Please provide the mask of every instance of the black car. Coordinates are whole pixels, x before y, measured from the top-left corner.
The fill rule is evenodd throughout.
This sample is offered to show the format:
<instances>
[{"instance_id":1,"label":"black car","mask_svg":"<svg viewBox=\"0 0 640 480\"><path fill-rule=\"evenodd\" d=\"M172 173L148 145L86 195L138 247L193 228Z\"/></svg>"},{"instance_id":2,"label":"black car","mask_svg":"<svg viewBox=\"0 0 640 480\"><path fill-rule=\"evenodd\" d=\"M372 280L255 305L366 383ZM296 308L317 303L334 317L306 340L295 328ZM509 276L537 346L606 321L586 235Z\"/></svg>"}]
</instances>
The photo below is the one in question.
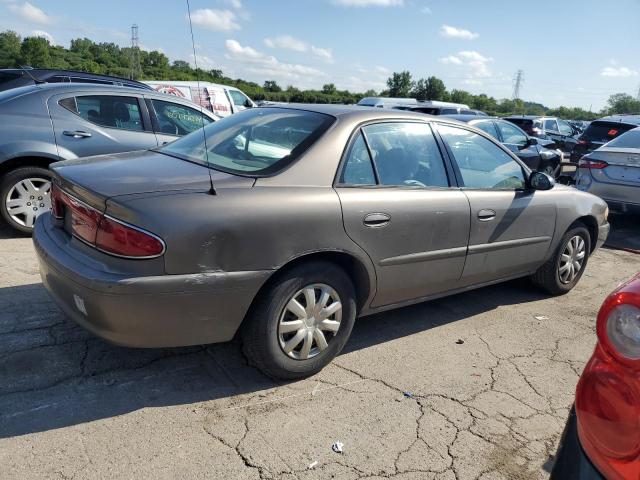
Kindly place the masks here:
<instances>
[{"instance_id":1,"label":"black car","mask_svg":"<svg viewBox=\"0 0 640 480\"><path fill-rule=\"evenodd\" d=\"M480 117L473 115L446 115L449 117L469 124L482 130L498 140L515 154L530 168L535 171L540 171L555 177L559 176L561 168L561 152L555 149L554 142L529 136L521 129L515 125L499 118L491 117Z\"/></svg>"},{"instance_id":2,"label":"black car","mask_svg":"<svg viewBox=\"0 0 640 480\"><path fill-rule=\"evenodd\" d=\"M516 125L525 131L529 135L541 139L553 141L562 152L571 153L577 144L579 132L568 122L556 117L534 116L520 115L522 116L514 116L504 117L504 119Z\"/></svg>"},{"instance_id":3,"label":"black car","mask_svg":"<svg viewBox=\"0 0 640 480\"><path fill-rule=\"evenodd\" d=\"M44 83L87 83L105 85L115 85L142 89L151 90L151 87L143 83L131 80L113 76L66 70L21 68L23 69L0 69L0 91L8 90L13 88Z\"/></svg>"},{"instance_id":4,"label":"black car","mask_svg":"<svg viewBox=\"0 0 640 480\"><path fill-rule=\"evenodd\" d=\"M634 128L640 126L640 115L615 115L602 118L591 122L586 129L578 139L578 142L571 154L571 162L576 163L585 155L598 148L622 134Z\"/></svg>"}]
</instances>

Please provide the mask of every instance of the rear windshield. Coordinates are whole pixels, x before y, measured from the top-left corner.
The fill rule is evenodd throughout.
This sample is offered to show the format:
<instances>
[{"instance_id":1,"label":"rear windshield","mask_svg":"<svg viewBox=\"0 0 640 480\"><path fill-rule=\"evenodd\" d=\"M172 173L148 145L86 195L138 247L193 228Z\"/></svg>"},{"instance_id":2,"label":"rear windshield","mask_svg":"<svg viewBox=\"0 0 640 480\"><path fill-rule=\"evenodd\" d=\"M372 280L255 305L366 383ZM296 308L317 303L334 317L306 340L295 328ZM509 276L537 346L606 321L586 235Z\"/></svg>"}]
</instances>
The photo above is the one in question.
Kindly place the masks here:
<instances>
[{"instance_id":1,"label":"rear windshield","mask_svg":"<svg viewBox=\"0 0 640 480\"><path fill-rule=\"evenodd\" d=\"M21 78L22 77L22 73L12 72L0 72L0 84L4 83Z\"/></svg>"},{"instance_id":2,"label":"rear windshield","mask_svg":"<svg viewBox=\"0 0 640 480\"><path fill-rule=\"evenodd\" d=\"M294 161L326 131L336 119L332 116L314 112L282 108L266 108L262 107L243 111L211 124L188 135L158 150L162 153L207 165L215 169L231 173L261 176L275 173Z\"/></svg>"},{"instance_id":3,"label":"rear windshield","mask_svg":"<svg viewBox=\"0 0 640 480\"><path fill-rule=\"evenodd\" d=\"M631 125L618 122L600 121L594 121L587 128L582 135L582 139L597 142L608 142L622 134L636 127L635 125Z\"/></svg>"},{"instance_id":4,"label":"rear windshield","mask_svg":"<svg viewBox=\"0 0 640 480\"><path fill-rule=\"evenodd\" d=\"M631 148L640 149L640 126L623 134L617 137L606 145L607 147L622 148Z\"/></svg>"}]
</instances>

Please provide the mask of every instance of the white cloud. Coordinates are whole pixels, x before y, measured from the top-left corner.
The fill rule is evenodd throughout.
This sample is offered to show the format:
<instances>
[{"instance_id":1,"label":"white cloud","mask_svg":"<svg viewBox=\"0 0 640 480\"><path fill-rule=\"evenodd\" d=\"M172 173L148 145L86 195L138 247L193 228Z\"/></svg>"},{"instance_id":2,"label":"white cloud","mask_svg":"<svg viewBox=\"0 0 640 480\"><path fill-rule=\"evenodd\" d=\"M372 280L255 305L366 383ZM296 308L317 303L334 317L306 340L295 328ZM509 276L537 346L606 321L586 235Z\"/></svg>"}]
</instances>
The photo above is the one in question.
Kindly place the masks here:
<instances>
[{"instance_id":1,"label":"white cloud","mask_svg":"<svg viewBox=\"0 0 640 480\"><path fill-rule=\"evenodd\" d=\"M304 41L288 35L283 35L272 38L264 38L264 44L270 48L277 48L295 51L304 53L309 51L315 56L329 63L333 62L333 55L330 49L323 48L312 45Z\"/></svg>"},{"instance_id":2,"label":"white cloud","mask_svg":"<svg viewBox=\"0 0 640 480\"><path fill-rule=\"evenodd\" d=\"M442 25L440 32L440 35L446 38L455 38L468 40L472 40L478 38L479 34L470 31L466 29L458 28L452 26L446 25Z\"/></svg>"},{"instance_id":3,"label":"white cloud","mask_svg":"<svg viewBox=\"0 0 640 480\"><path fill-rule=\"evenodd\" d=\"M426 7L422 7L420 10L421 13L427 15L431 15L432 13L432 11L430 7L424 6Z\"/></svg>"},{"instance_id":4,"label":"white cloud","mask_svg":"<svg viewBox=\"0 0 640 480\"><path fill-rule=\"evenodd\" d=\"M638 76L639 72L630 68L621 66L622 67L604 67L601 71L599 75L609 77L627 77Z\"/></svg>"},{"instance_id":5,"label":"white cloud","mask_svg":"<svg viewBox=\"0 0 640 480\"><path fill-rule=\"evenodd\" d=\"M31 32L31 36L37 37L41 37L47 40L52 45L54 45L54 39L52 35L45 31L41 30L34 30Z\"/></svg>"},{"instance_id":6,"label":"white cloud","mask_svg":"<svg viewBox=\"0 0 640 480\"><path fill-rule=\"evenodd\" d=\"M228 31L240 29L240 25L236 21L236 16L234 12L227 10L203 9L198 9L192 15L192 20L193 24L204 28L216 31Z\"/></svg>"},{"instance_id":7,"label":"white cloud","mask_svg":"<svg viewBox=\"0 0 640 480\"><path fill-rule=\"evenodd\" d=\"M371 6L380 7L387 7L404 6L404 0L332 0L333 5L337 5L351 7L367 7Z\"/></svg>"},{"instance_id":8,"label":"white cloud","mask_svg":"<svg viewBox=\"0 0 640 480\"><path fill-rule=\"evenodd\" d=\"M464 69L469 80L492 77L492 73L488 65L494 59L484 56L476 51L461 51L456 54L441 58L438 60L444 64L454 65Z\"/></svg>"},{"instance_id":9,"label":"white cloud","mask_svg":"<svg viewBox=\"0 0 640 480\"><path fill-rule=\"evenodd\" d=\"M225 3L229 5L232 8L236 9L240 9L242 8L242 4L241 0L225 0Z\"/></svg>"},{"instance_id":10,"label":"white cloud","mask_svg":"<svg viewBox=\"0 0 640 480\"><path fill-rule=\"evenodd\" d=\"M243 46L236 40L230 39L225 42L227 53L227 58L243 64L247 72L256 75L260 75L263 79L273 79L282 81L301 80L307 80L325 76L325 73L315 68L297 64L292 64L280 62L276 57L262 53L249 46Z\"/></svg>"},{"instance_id":11,"label":"white cloud","mask_svg":"<svg viewBox=\"0 0 640 480\"><path fill-rule=\"evenodd\" d=\"M11 11L15 13L21 17L25 20L36 23L45 24L51 24L52 18L47 15L44 11L28 2L21 4L9 4L8 7Z\"/></svg>"}]
</instances>

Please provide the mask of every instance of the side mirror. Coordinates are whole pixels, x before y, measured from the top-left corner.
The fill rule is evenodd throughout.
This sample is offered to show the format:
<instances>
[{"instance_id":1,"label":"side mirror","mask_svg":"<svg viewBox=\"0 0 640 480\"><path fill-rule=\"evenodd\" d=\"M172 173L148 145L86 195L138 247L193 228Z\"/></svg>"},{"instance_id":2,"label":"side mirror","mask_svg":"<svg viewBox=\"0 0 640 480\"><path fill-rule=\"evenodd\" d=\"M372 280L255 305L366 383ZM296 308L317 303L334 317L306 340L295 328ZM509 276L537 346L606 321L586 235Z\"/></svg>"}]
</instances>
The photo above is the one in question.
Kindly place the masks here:
<instances>
[{"instance_id":1,"label":"side mirror","mask_svg":"<svg viewBox=\"0 0 640 480\"><path fill-rule=\"evenodd\" d=\"M253 102L252 104L251 100L247 99L244 103L244 107L247 108L252 108L253 106Z\"/></svg>"},{"instance_id":2,"label":"side mirror","mask_svg":"<svg viewBox=\"0 0 640 480\"><path fill-rule=\"evenodd\" d=\"M529 185L531 189L536 190L549 190L553 188L555 184L555 180L550 176L545 173L536 171L531 173L529 177Z\"/></svg>"},{"instance_id":3,"label":"side mirror","mask_svg":"<svg viewBox=\"0 0 640 480\"><path fill-rule=\"evenodd\" d=\"M530 146L536 145L538 144L538 140L534 137L528 137L527 145Z\"/></svg>"}]
</instances>

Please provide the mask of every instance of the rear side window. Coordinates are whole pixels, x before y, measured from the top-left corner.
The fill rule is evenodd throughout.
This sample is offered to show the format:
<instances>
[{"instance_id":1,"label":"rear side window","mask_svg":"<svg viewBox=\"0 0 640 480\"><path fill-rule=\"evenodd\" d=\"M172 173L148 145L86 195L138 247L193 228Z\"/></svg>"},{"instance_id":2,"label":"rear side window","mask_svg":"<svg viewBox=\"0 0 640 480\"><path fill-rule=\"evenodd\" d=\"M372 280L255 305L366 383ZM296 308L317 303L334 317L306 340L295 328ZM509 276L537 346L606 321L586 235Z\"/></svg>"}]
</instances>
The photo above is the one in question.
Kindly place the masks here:
<instances>
[{"instance_id":1,"label":"rear side window","mask_svg":"<svg viewBox=\"0 0 640 480\"><path fill-rule=\"evenodd\" d=\"M491 141L473 132L457 127L438 125L438 130L443 138L447 143L452 152L466 188L500 190L510 190L523 189L525 185L524 174L520 165L509 155Z\"/></svg>"},{"instance_id":2,"label":"rear side window","mask_svg":"<svg viewBox=\"0 0 640 480\"><path fill-rule=\"evenodd\" d=\"M171 102L163 101L152 99L151 101L158 120L158 128L161 133L171 135L183 136L211 123L211 119L195 109Z\"/></svg>"},{"instance_id":3,"label":"rear side window","mask_svg":"<svg viewBox=\"0 0 640 480\"><path fill-rule=\"evenodd\" d=\"M623 134L617 137L606 145L607 147L622 148L629 148L640 149L640 126Z\"/></svg>"},{"instance_id":4,"label":"rear side window","mask_svg":"<svg viewBox=\"0 0 640 480\"><path fill-rule=\"evenodd\" d=\"M618 122L598 121L593 121L587 128L583 134L582 138L589 141L602 142L607 142L636 127L635 125L631 125Z\"/></svg>"},{"instance_id":5,"label":"rear side window","mask_svg":"<svg viewBox=\"0 0 640 480\"><path fill-rule=\"evenodd\" d=\"M91 95L89 96L81 96L75 97L76 106L77 110L75 112L84 119L97 125L136 131L144 131L138 99L133 97L98 95Z\"/></svg>"}]
</instances>

